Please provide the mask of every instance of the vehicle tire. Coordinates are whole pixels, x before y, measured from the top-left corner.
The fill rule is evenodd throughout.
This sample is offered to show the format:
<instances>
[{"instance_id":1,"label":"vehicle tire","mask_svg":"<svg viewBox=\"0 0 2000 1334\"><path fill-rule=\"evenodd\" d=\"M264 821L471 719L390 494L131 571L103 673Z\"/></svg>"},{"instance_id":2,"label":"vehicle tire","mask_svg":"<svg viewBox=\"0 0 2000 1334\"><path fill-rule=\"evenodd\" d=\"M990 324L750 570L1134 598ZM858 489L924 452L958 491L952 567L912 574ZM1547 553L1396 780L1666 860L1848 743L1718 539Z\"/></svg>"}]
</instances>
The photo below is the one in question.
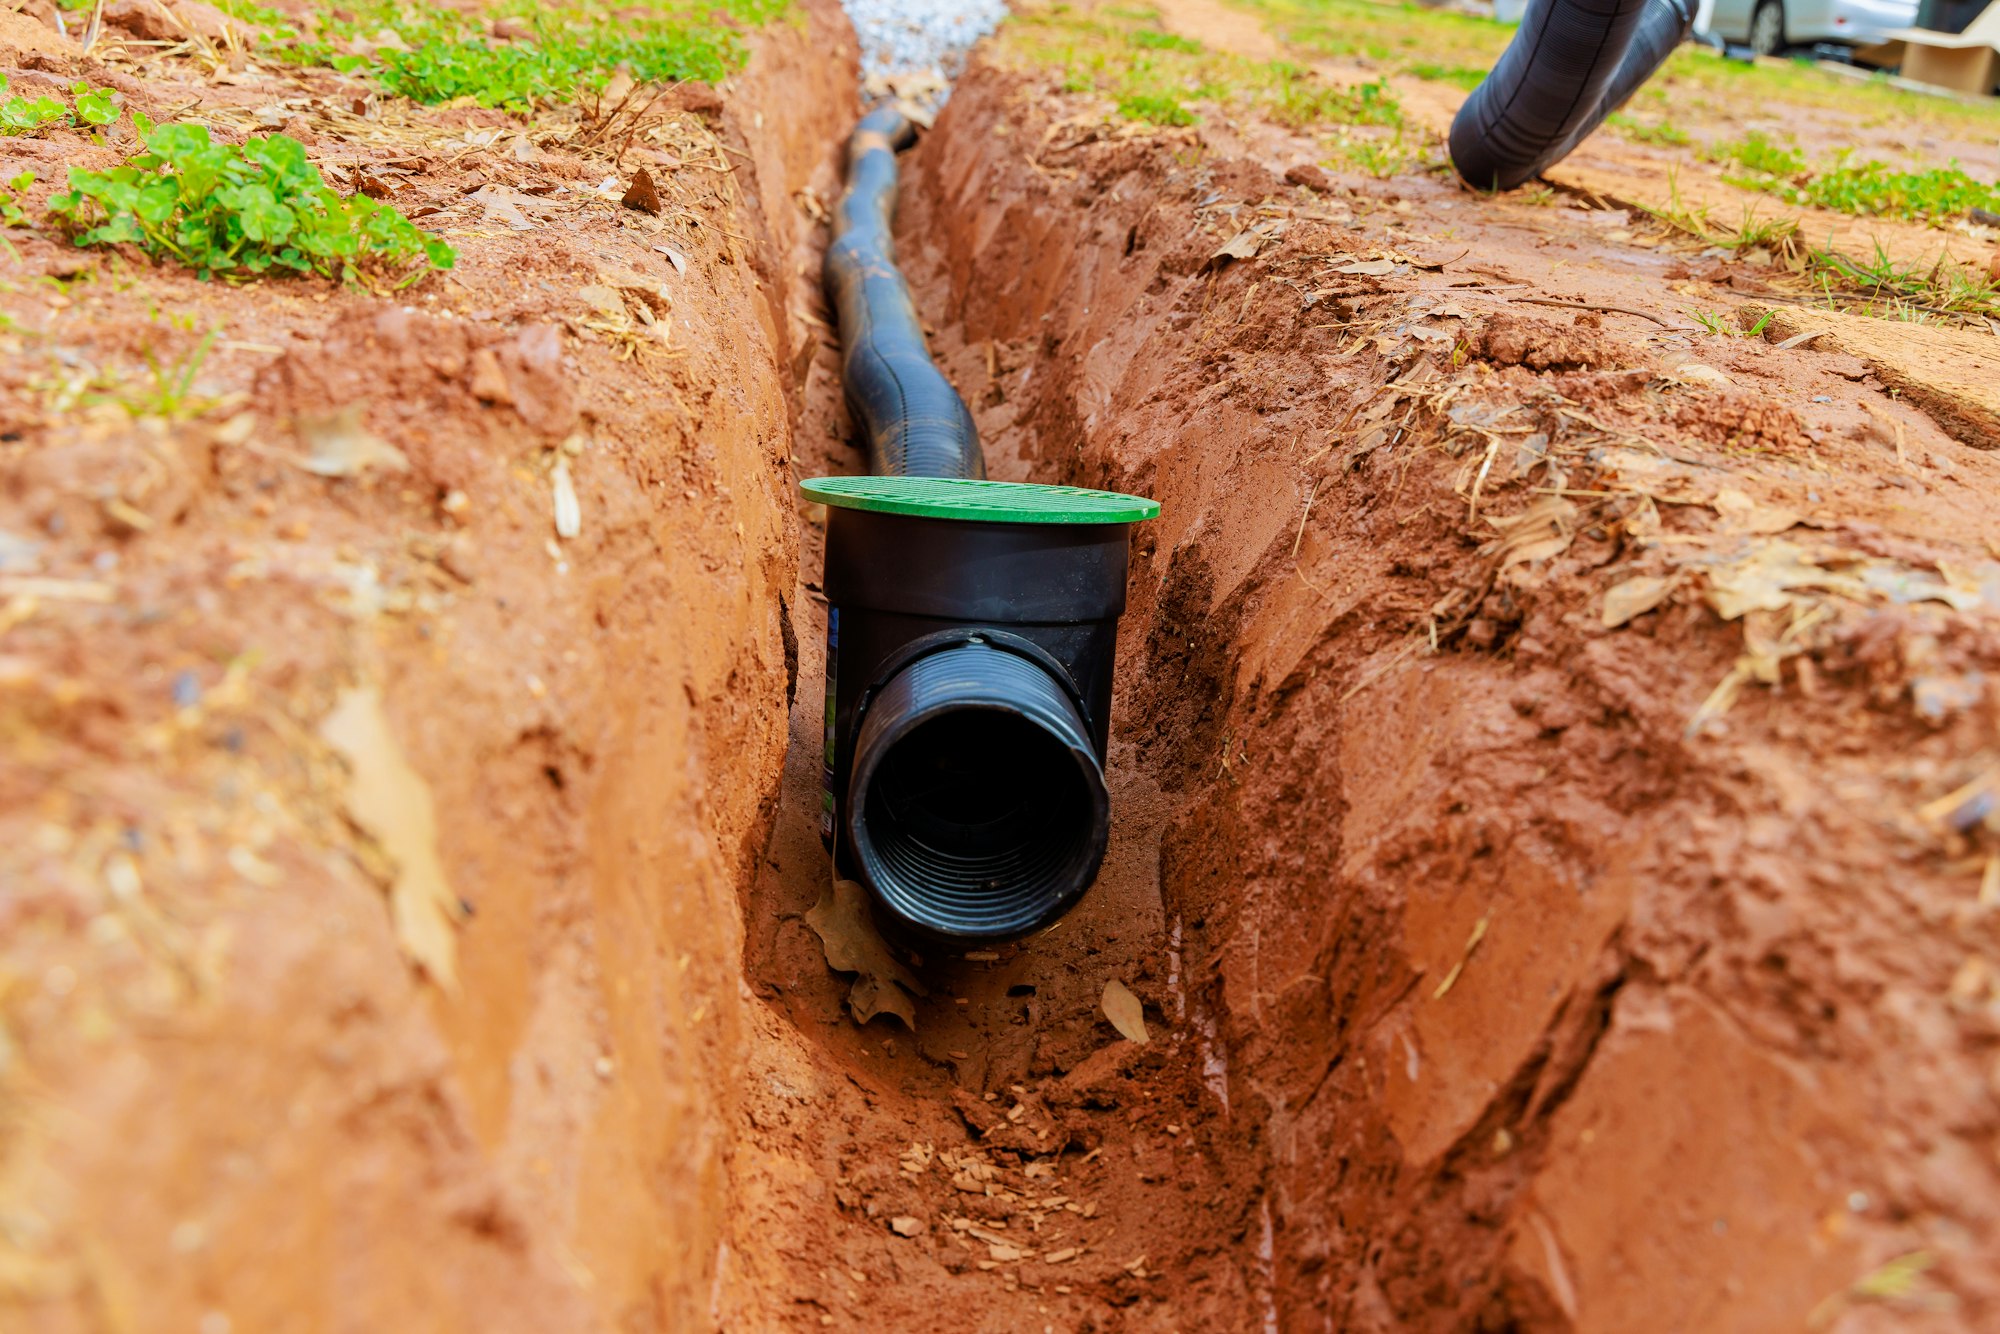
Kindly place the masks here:
<instances>
[{"instance_id":1,"label":"vehicle tire","mask_svg":"<svg viewBox=\"0 0 2000 1334\"><path fill-rule=\"evenodd\" d=\"M1785 20L1782 0L1762 0L1753 14L1748 43L1758 56L1778 55L1786 47Z\"/></svg>"}]
</instances>

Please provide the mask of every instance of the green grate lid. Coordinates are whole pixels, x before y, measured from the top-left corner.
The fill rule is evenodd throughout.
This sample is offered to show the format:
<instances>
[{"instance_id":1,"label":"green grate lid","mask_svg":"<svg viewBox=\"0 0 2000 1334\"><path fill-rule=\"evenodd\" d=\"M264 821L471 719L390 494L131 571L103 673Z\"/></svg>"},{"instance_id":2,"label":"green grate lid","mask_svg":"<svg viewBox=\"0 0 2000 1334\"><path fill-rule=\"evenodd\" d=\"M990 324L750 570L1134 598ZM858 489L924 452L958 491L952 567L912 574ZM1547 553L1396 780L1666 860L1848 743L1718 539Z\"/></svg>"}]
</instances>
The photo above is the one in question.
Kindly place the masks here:
<instances>
[{"instance_id":1,"label":"green grate lid","mask_svg":"<svg viewBox=\"0 0 2000 1334\"><path fill-rule=\"evenodd\" d=\"M866 475L804 480L800 487L809 499L835 507L937 518L997 522L1057 524L1095 524L1140 522L1158 516L1158 502L1133 495L1081 488L972 479Z\"/></svg>"}]
</instances>

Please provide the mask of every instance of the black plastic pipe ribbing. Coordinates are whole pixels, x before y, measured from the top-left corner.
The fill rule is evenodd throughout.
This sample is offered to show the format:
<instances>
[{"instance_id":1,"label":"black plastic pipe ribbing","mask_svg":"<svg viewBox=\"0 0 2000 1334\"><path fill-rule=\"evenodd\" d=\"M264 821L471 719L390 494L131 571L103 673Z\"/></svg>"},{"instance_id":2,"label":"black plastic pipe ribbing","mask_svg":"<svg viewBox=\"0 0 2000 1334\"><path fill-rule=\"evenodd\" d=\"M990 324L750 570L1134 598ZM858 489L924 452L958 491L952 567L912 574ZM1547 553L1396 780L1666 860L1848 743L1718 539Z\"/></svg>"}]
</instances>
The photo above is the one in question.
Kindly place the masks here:
<instances>
[{"instance_id":1,"label":"black plastic pipe ribbing","mask_svg":"<svg viewBox=\"0 0 2000 1334\"><path fill-rule=\"evenodd\" d=\"M824 588L829 602L823 832L841 872L865 883L886 926L925 941L965 944L1016 939L1051 924L1090 887L1107 849L1110 805L1104 774L1116 624L1125 602L1128 522L1158 511L1151 503L1105 493L987 482L976 430L964 403L932 361L890 238L897 183L896 151L915 137L905 117L886 107L863 118L848 145L848 185L835 213L824 278L843 335L843 388L875 474L887 479L819 479L805 490L829 504Z\"/></svg>"},{"instance_id":2,"label":"black plastic pipe ribbing","mask_svg":"<svg viewBox=\"0 0 2000 1334\"><path fill-rule=\"evenodd\" d=\"M914 126L893 107L882 107L862 118L850 138L847 153L847 186L834 212L831 243L824 262L825 283L841 331L843 382L850 411L867 444L871 473L936 477L985 477L985 468L975 426L963 401L931 360L909 288L895 261L892 225L897 196L897 151L914 142Z\"/></svg>"},{"instance_id":3,"label":"black plastic pipe ribbing","mask_svg":"<svg viewBox=\"0 0 2000 1334\"><path fill-rule=\"evenodd\" d=\"M1454 119L1448 143L1453 164L1465 182L1481 190L1505 190L1520 185L1562 159L1638 90L1688 34L1694 15L1693 0L1531 0L1518 30L1490 73L1465 101Z\"/></svg>"}]
</instances>

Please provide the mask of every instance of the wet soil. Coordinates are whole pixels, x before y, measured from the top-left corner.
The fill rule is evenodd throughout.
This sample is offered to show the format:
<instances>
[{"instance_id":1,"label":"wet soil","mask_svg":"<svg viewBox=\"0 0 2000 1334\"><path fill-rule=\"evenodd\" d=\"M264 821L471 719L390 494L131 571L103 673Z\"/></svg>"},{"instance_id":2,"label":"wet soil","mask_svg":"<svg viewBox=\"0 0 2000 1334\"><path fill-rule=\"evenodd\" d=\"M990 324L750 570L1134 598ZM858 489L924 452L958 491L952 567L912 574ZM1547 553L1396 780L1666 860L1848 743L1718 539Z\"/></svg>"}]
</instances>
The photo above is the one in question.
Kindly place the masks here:
<instances>
[{"instance_id":1,"label":"wet soil","mask_svg":"<svg viewBox=\"0 0 2000 1334\"><path fill-rule=\"evenodd\" d=\"M908 163L898 245L997 476L1145 492L1164 514L1136 532L1111 743L1114 841L1098 886L1053 932L1002 950L920 960L916 1026L854 1021L805 915L828 886L818 820L821 517L797 504L794 477L855 470L815 268L836 143L856 111L852 35L816 0L710 99L693 95L647 147L684 216L657 223L588 188L629 168L478 112L297 106L331 161L391 166L462 250L457 276L394 300L304 285L237 289L25 243L9 313L0 605L0 1323L34 1330L383 1328L786 1329L1986 1328L2000 1312L2000 818L2000 559L1989 499L2000 473L1983 421L1895 393L1865 340L1700 332L1672 286L1699 280L1746 332L1762 313L1721 260L1616 238L1604 211L1472 198L1435 177L1288 176L1310 143L1218 112L1186 130L1128 128L987 51ZM397 936L403 843L355 814L363 766L326 738L325 718L360 692L435 806L437 862L461 908L442 959ZM222 321L199 412L170 423L127 410L112 391ZM328 479L300 468L319 422L343 414L404 454L408 471ZM128 79L132 97L258 107L270 96L173 63ZM1114 979L1144 1001L1148 1043L1120 1039L1099 1004ZM580 495L580 532L553 528L559 465ZM464 200L496 183L532 230ZM75 143L0 144L55 161Z\"/></svg>"}]
</instances>

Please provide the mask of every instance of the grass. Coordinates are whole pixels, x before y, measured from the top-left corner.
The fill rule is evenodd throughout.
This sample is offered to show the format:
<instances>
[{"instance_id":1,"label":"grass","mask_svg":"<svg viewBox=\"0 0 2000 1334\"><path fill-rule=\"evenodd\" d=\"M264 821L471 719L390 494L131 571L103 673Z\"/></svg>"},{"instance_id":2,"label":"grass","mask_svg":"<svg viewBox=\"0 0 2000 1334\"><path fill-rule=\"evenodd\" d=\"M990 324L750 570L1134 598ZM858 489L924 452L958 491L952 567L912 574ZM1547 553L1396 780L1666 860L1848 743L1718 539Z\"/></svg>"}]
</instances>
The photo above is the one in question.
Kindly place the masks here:
<instances>
[{"instance_id":1,"label":"grass","mask_svg":"<svg viewBox=\"0 0 2000 1334\"><path fill-rule=\"evenodd\" d=\"M1635 142L1673 147L1683 147L1690 144L1692 136L1668 120L1650 122L1642 121L1622 111L1608 117L1606 123L1624 137Z\"/></svg>"},{"instance_id":2,"label":"grass","mask_svg":"<svg viewBox=\"0 0 2000 1334\"><path fill-rule=\"evenodd\" d=\"M1727 61L1702 48L1683 44L1638 99L1650 105L1685 110L1684 121L1705 108L1715 121L1739 118L1745 106L1781 104L1837 112L1869 123L1937 127L1988 140L2000 133L2000 99L1968 104L1898 89L1879 76L1862 82L1829 75L1807 64L1760 62L1753 67ZM1385 4L1370 0L1231 0L1235 6L1258 14L1278 41L1302 53L1322 57L1357 57L1429 79L1453 71L1489 70L1516 29L1489 19L1404 4ZM1439 81L1456 83L1470 75L1453 72Z\"/></svg>"},{"instance_id":3,"label":"grass","mask_svg":"<svg viewBox=\"0 0 2000 1334\"><path fill-rule=\"evenodd\" d=\"M356 282L366 273L395 275L404 286L434 269L450 269L456 256L446 243L419 230L397 210L360 194L345 198L329 188L299 142L283 134L251 138L242 146L214 143L206 127L193 124L156 125L134 116L144 150L110 171L69 170L69 190L50 199L49 212L80 246L131 244L153 257L183 264L203 276L243 277L288 270Z\"/></svg>"},{"instance_id":4,"label":"grass","mask_svg":"<svg viewBox=\"0 0 2000 1334\"><path fill-rule=\"evenodd\" d=\"M1379 79L1347 87L1328 83L1291 61L1258 61L1206 48L1202 44L1164 30L1158 10L1140 7L1077 8L1059 3L1048 9L1017 13L1001 30L1005 50L1017 63L1059 70L1058 86L1071 93L1095 93L1110 100L1123 118L1159 125L1187 125L1197 118L1190 104L1208 102L1253 111L1290 127L1349 126L1395 128L1403 124L1402 108L1389 84Z\"/></svg>"},{"instance_id":5,"label":"grass","mask_svg":"<svg viewBox=\"0 0 2000 1334\"><path fill-rule=\"evenodd\" d=\"M444 6L407 7L398 0L366 0L359 4L319 10L310 34L293 33L265 53L295 64L370 76L389 92L429 105L465 99L482 106L524 113L546 103L570 101L603 88L620 69L641 83L718 82L742 65L748 51L742 34L787 12L791 0L660 0L636 9L599 0L576 0L550 5L528 0L510 0L470 13ZM347 54L349 43L360 37L376 43L386 29L400 42L363 55ZM492 37L488 23L506 18L522 26L528 36L512 42Z\"/></svg>"},{"instance_id":6,"label":"grass","mask_svg":"<svg viewBox=\"0 0 2000 1334\"><path fill-rule=\"evenodd\" d=\"M1484 79L1488 71L1483 67L1451 66L1428 63L1420 63L1404 67L1404 72L1419 79L1450 84L1469 92L1478 86Z\"/></svg>"},{"instance_id":7,"label":"grass","mask_svg":"<svg viewBox=\"0 0 2000 1334\"><path fill-rule=\"evenodd\" d=\"M1794 205L1816 207L1857 216L1886 217L1910 221L1942 221L1976 208L2000 212L2000 184L1979 181L1954 164L1916 172L1898 171L1877 160L1852 162L1848 153L1837 154L1830 163L1814 166L1799 149L1753 131L1738 139L1719 141L1702 150L1708 160L1733 164L1743 170L1723 178L1733 185L1777 196Z\"/></svg>"},{"instance_id":8,"label":"grass","mask_svg":"<svg viewBox=\"0 0 2000 1334\"><path fill-rule=\"evenodd\" d=\"M1969 316L2000 320L2000 283L1962 265L1937 260L1927 264L1898 262L1878 244L1872 257L1861 259L1808 241L1797 218L1760 218L1749 207L1735 226L1716 222L1704 208L1690 208L1681 197L1676 179L1670 174L1668 204L1644 210L1657 222L1707 245L1743 252L1761 248L1805 290L1833 305L1897 319Z\"/></svg>"},{"instance_id":9,"label":"grass","mask_svg":"<svg viewBox=\"0 0 2000 1334\"><path fill-rule=\"evenodd\" d=\"M1772 317L1772 313L1767 311L1749 328L1739 328L1725 315L1718 312L1702 310L1690 310L1685 312L1711 336L1726 336L1746 338L1759 338Z\"/></svg>"}]
</instances>

